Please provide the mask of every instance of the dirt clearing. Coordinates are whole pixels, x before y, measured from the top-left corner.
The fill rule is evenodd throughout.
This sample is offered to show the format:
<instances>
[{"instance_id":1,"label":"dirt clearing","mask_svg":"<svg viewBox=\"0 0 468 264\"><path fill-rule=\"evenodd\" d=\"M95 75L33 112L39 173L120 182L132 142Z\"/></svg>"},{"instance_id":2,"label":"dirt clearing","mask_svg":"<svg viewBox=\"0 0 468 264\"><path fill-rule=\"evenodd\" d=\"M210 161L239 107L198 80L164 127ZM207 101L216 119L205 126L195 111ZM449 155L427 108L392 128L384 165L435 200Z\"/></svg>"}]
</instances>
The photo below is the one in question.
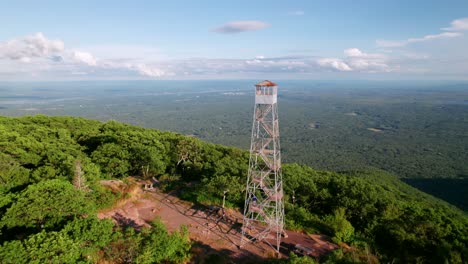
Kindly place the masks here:
<instances>
[{"instance_id":1,"label":"dirt clearing","mask_svg":"<svg viewBox=\"0 0 468 264\"><path fill-rule=\"evenodd\" d=\"M132 198L122 201L111 208L102 211L98 214L99 218L109 218L121 225L130 225L137 229L148 226L151 221L159 217L170 231L178 230L183 224L188 227L190 239L195 243L192 250L194 257L192 263L207 263L215 260L228 263L232 262L237 263L255 262L267 258L272 258L276 256L275 250L265 242L247 243L241 248L239 248L241 237L242 213L231 209L226 209L226 214L224 218L219 207L213 206L209 207L193 204L179 199L171 193L163 193L157 190L147 191L140 188L137 192L133 191ZM281 250L282 257L287 257L291 251L301 254L308 254L317 258L339 247L321 235L309 235L297 232L287 231L288 237L282 239Z\"/></svg>"}]
</instances>

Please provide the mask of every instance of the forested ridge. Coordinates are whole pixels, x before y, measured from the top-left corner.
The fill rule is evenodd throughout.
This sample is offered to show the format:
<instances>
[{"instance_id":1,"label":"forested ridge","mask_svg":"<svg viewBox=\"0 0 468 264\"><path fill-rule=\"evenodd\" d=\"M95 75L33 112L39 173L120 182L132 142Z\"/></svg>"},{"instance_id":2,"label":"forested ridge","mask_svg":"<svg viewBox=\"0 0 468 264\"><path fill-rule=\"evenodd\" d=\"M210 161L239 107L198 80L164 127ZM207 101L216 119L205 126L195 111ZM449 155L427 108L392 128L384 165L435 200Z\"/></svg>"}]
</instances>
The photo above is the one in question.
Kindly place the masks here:
<instances>
[{"instance_id":1,"label":"forested ridge","mask_svg":"<svg viewBox=\"0 0 468 264\"><path fill-rule=\"evenodd\" d=\"M228 206L238 208L243 206L245 176L247 169L248 153L242 150L203 142L195 138L175 133L142 128L111 121L104 123L81 118L36 116L17 118L0 117L0 263L66 263L108 261L118 263L179 263L189 260L191 243L184 228L171 234L158 220L151 227L140 230L115 226L110 220L97 220L96 211L110 205L117 199L116 195L100 185L99 181L105 179L124 179L129 176L160 179L162 190L178 189L181 197L194 202L206 204L220 203L223 191L229 185ZM369 261L369 255L375 256L383 263L468 263L468 216L455 207L406 185L389 173L377 170L342 172L319 171L295 164L284 164L283 171L285 198L286 222L287 228L327 234L337 243L345 242L352 247L339 249L319 262L336 263L359 263ZM291 258L291 262L316 260Z\"/></svg>"}]
</instances>

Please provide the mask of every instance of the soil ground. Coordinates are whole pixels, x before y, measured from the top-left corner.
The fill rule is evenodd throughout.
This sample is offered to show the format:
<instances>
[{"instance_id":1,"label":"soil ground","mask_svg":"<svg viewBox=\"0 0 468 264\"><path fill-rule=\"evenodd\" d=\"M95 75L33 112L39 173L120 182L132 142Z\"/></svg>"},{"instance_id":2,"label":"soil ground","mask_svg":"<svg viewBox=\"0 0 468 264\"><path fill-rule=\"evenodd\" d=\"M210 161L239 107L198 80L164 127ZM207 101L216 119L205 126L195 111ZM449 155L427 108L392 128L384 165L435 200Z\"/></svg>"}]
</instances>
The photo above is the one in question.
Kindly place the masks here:
<instances>
[{"instance_id":1,"label":"soil ground","mask_svg":"<svg viewBox=\"0 0 468 264\"><path fill-rule=\"evenodd\" d=\"M216 261L218 263L240 263L257 262L262 259L273 258L277 256L275 251L267 242L258 242L254 243L247 241L240 249L242 216L240 212L230 209L226 209L226 216L222 217L220 208L215 206L208 207L200 205L195 205L179 199L172 193L162 193L158 189L148 190L139 189L133 198L120 203L113 207L102 211L98 214L98 218L111 218L117 223L123 225L130 225L138 229L142 227L149 226L148 223L159 217L170 231L178 230L183 225L188 227L190 239L194 242L192 263L208 263ZM318 235L310 235L298 232L286 231L288 236L282 239L281 246L281 257L287 257L291 251L301 254L306 254L318 258L339 247L324 236Z\"/></svg>"}]
</instances>

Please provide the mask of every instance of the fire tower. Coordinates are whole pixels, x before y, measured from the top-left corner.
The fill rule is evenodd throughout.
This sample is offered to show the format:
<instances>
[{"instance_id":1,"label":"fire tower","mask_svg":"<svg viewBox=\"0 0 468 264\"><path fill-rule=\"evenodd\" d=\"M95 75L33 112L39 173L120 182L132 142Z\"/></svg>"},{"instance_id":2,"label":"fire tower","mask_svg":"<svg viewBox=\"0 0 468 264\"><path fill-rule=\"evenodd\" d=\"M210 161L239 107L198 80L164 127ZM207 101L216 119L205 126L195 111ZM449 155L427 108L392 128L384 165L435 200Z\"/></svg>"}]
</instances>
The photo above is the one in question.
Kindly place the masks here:
<instances>
[{"instance_id":1,"label":"fire tower","mask_svg":"<svg viewBox=\"0 0 468 264\"><path fill-rule=\"evenodd\" d=\"M246 192L241 240L240 244L241 248L247 240L256 241L264 241L274 248L279 252L281 237L283 232L284 220L283 191L281 169L281 161L279 137L279 130L277 100L277 85L271 81L265 80L255 85L255 102L250 152L249 167L247 179Z\"/></svg>"}]
</instances>

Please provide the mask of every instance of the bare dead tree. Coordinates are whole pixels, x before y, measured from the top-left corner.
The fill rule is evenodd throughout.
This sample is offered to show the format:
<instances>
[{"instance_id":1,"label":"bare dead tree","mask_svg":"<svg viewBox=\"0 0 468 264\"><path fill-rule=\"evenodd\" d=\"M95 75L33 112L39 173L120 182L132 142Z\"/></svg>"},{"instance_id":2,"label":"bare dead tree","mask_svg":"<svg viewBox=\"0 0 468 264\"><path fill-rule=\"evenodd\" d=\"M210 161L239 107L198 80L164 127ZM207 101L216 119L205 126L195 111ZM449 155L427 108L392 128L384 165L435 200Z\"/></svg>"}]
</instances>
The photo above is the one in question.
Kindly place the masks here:
<instances>
[{"instance_id":1,"label":"bare dead tree","mask_svg":"<svg viewBox=\"0 0 468 264\"><path fill-rule=\"evenodd\" d=\"M89 192L89 188L86 184L86 179L82 170L81 163L81 161L80 160L76 160L75 163L75 174L72 182L75 188L81 191Z\"/></svg>"}]
</instances>

